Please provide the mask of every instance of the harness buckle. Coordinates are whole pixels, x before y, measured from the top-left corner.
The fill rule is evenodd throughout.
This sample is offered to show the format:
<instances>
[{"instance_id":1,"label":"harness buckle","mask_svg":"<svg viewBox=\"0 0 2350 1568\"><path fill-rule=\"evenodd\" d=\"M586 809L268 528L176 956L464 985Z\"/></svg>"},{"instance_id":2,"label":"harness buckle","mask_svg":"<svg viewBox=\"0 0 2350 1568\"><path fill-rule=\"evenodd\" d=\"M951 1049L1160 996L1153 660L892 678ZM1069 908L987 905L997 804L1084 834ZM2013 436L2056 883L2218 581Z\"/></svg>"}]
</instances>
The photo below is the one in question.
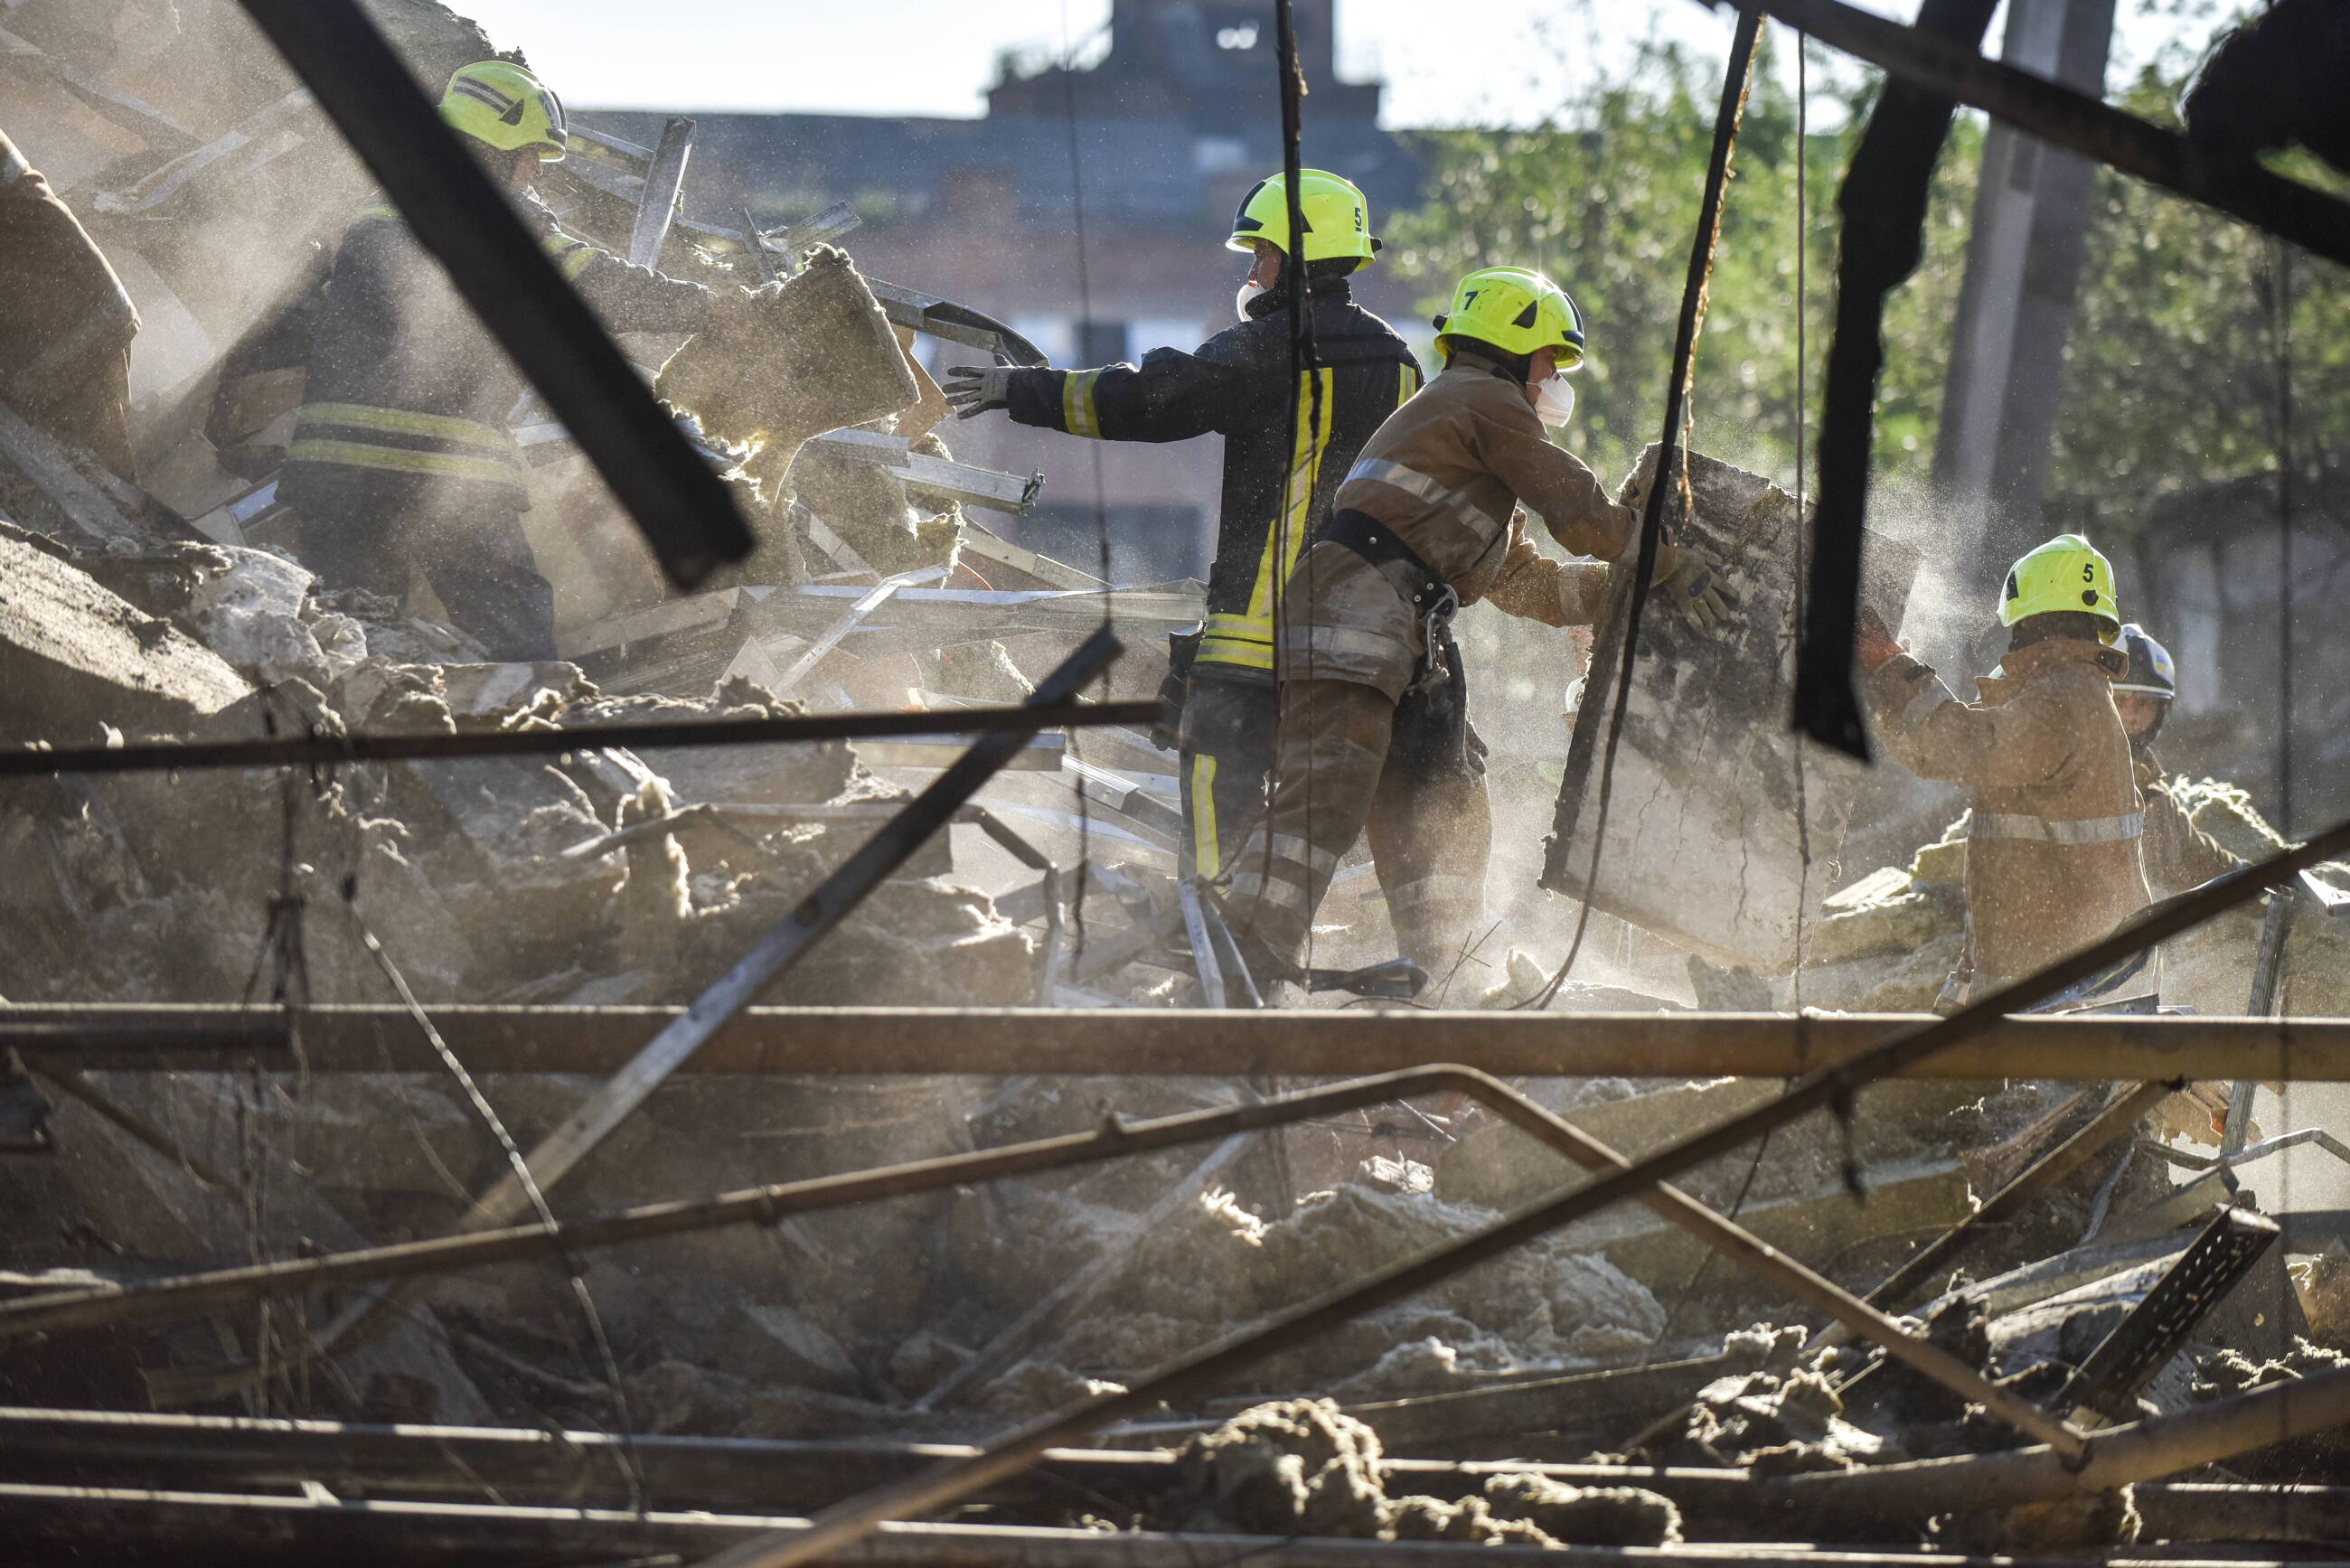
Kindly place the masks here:
<instances>
[{"instance_id":1,"label":"harness buckle","mask_svg":"<svg viewBox=\"0 0 2350 1568\"><path fill-rule=\"evenodd\" d=\"M1436 601L1422 615L1423 649L1419 671L1420 680L1425 683L1437 680L1444 671L1440 640L1460 607L1459 595L1453 586L1447 582Z\"/></svg>"}]
</instances>

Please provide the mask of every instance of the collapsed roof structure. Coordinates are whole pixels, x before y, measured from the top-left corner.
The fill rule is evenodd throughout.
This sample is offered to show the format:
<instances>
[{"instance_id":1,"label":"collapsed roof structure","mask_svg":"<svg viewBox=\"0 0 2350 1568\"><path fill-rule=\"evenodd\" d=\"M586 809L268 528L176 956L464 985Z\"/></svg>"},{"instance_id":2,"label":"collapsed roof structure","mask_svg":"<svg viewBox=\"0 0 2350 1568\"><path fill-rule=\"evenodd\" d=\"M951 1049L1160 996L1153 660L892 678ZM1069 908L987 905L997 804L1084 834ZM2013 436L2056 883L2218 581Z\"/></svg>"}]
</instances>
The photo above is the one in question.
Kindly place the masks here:
<instances>
[{"instance_id":1,"label":"collapsed roof structure","mask_svg":"<svg viewBox=\"0 0 2350 1568\"><path fill-rule=\"evenodd\" d=\"M2350 1155L2329 1129L2256 1125L2257 1085L2350 1078L2350 830L2288 845L2238 791L2205 786L2192 815L2254 869L2174 898L2102 944L1940 1021L1923 1019L1963 929L1955 830L1833 888L1803 842L1851 809L1862 774L1781 731L1796 667L1800 503L1664 432L1620 493L1709 541L1747 585L1750 647L1679 648L1625 587L1596 646L1545 879L1619 939L1605 983L1481 954L1415 1006L1206 1012L1208 955L1181 893L1174 756L1152 735L1166 633L1200 618L1199 584L1116 584L991 532L1050 482L957 462L914 334L1030 364L1036 349L983 309L861 273L844 214L777 234L681 220L691 123L645 147L577 129L540 192L571 230L634 260L764 286L738 335L650 345L504 320L518 361L568 389L515 410L565 659L498 663L432 607L323 582L298 560L278 496L320 250L375 179L429 236L468 219L493 241L441 253L453 277L496 266L497 202L467 206L392 130L410 112L361 15L423 80L494 52L487 36L426 0L183 5L176 59L1 23L0 122L61 127L40 154L124 277L161 352L140 362L134 479L0 414L0 835L13 875L1 907L0 1514L20 1559L553 1563L1339 1559L1553 1556L1930 1562L1984 1551L2088 1557L2339 1541L2350 1399L2350 1226L2340 1209L2264 1212L2242 1175L2296 1149ZM1768 7L1911 78L2212 196L2153 130L1825 0ZM1329 991L1380 993L1386 918L1367 864L1347 864L1324 915ZM1886 540L1823 576L1898 621L1915 566ZM2348 232L2337 204L2261 188L2230 209L2321 246ZM1760 11L1744 13L1711 196L1718 208Z\"/></svg>"}]
</instances>

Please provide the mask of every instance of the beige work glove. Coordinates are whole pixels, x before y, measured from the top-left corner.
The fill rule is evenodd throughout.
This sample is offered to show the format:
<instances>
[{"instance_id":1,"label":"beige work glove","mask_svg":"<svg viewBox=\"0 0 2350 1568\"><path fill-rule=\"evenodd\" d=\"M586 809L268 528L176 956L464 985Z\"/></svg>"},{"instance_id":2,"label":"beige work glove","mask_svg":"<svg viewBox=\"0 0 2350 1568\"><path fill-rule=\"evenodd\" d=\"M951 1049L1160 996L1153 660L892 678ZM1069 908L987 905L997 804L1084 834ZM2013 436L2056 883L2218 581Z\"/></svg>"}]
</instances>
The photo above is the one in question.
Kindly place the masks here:
<instances>
[{"instance_id":1,"label":"beige work glove","mask_svg":"<svg viewBox=\"0 0 2350 1568\"><path fill-rule=\"evenodd\" d=\"M1652 592L1689 619L1699 630L1711 632L1728 624L1737 596L1729 585L1725 570L1700 548L1687 545L1668 546L1669 555L1659 558Z\"/></svg>"}]
</instances>

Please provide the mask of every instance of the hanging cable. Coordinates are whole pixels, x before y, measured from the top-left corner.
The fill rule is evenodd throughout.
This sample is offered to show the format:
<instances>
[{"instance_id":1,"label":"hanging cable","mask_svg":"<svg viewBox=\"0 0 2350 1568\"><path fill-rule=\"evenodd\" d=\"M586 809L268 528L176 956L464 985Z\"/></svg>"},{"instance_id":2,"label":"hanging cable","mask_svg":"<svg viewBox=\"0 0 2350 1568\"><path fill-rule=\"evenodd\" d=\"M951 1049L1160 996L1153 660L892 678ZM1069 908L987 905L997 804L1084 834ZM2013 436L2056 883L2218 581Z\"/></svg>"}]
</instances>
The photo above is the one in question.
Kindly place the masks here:
<instances>
[{"instance_id":1,"label":"hanging cable","mask_svg":"<svg viewBox=\"0 0 2350 1568\"><path fill-rule=\"evenodd\" d=\"M1807 35L1796 30L1795 175L1795 255L1794 259L1795 394L1794 402L1795 549L1793 624L1799 628L1803 623L1808 580L1806 499L1807 424L1807 379L1808 127ZM1804 1011L1803 990L1809 879L1812 859L1809 832L1805 736L1792 734L1799 866L1791 991L1792 1004L1800 1022Z\"/></svg>"},{"instance_id":2,"label":"hanging cable","mask_svg":"<svg viewBox=\"0 0 2350 1568\"><path fill-rule=\"evenodd\" d=\"M1670 483L1689 510L1685 457L1680 441L1693 373L1694 351L1705 312L1726 184L1760 36L1761 11L1751 4L1740 11L1720 101L1701 206L1679 318L1661 438L1643 513L1636 566L1625 604L1621 638L1597 643L1578 714L1553 838L1554 857L1562 864L1571 850L1598 715L1589 705L1594 692L1607 685L1611 665L1616 690L1607 728L1592 842L1576 923L1566 957L1540 993L1520 1007L1546 1010L1574 967L1587 929L1611 803L1614 773L1630 700L1639 628L1664 532L1665 493Z\"/></svg>"},{"instance_id":3,"label":"hanging cable","mask_svg":"<svg viewBox=\"0 0 2350 1568\"><path fill-rule=\"evenodd\" d=\"M2289 840L2293 836L2294 816L2294 682L2293 607L2294 414L2292 348L2293 254L2287 243L2270 236L2266 244L2270 280L2276 401L2274 428L2277 471L2276 504L2279 533L2277 659L2280 728L2277 789L2278 827Z\"/></svg>"},{"instance_id":4,"label":"hanging cable","mask_svg":"<svg viewBox=\"0 0 2350 1568\"><path fill-rule=\"evenodd\" d=\"M1806 341L1804 311L1807 304L1805 253L1808 243L1806 36L1796 32L1794 263L1795 387L1794 408L1795 527L1794 618L1800 624L1805 583L1804 504L1805 493L1806 422ZM1794 965L1791 974L1792 1000L1802 1030L1802 981L1810 864L1804 737L1796 734L1792 740L1796 803L1798 880L1794 943ZM1668 1311L1666 1324L1641 1360L1645 1366L1669 1341L1684 1309L1705 1281L1715 1254L1705 1251ZM1760 1138L1727 1213L1733 1220L1742 1216L1772 1142L1771 1132Z\"/></svg>"},{"instance_id":5,"label":"hanging cable","mask_svg":"<svg viewBox=\"0 0 2350 1568\"><path fill-rule=\"evenodd\" d=\"M1060 13L1063 56L1061 65L1079 306L1077 358L1085 358L1086 329L1093 322L1076 85L1076 47L1070 34L1066 0L1062 0ZM1079 832L1079 846L1070 917L1071 964L1082 956L1086 942L1085 904L1090 877L1090 809L1081 774L1076 788ZM1111 628L1110 549L1105 492L1105 472L1101 441L1090 441L1098 579L1104 584L1100 628L1106 632ZM1077 729L1070 729L1066 740L1071 760L1082 762ZM1056 900L1058 889L1047 883L1047 902ZM1110 674L1106 668L1102 676L1106 694ZM1055 999L1048 994L1041 1000L1050 1006Z\"/></svg>"},{"instance_id":6,"label":"hanging cable","mask_svg":"<svg viewBox=\"0 0 2350 1568\"><path fill-rule=\"evenodd\" d=\"M1270 607L1276 694L1273 751L1276 776L1283 750L1284 718L1278 693L1286 678L1289 566L1305 542L1292 538L1295 521L1310 514L1319 483L1320 436L1324 400L1312 308L1302 197L1302 100L1306 89L1296 43L1292 0L1275 0L1275 46L1283 149L1283 170L1289 242L1282 273L1290 350L1292 459L1284 476L1280 510L1273 524ZM1314 819L1311 756L1305 779L1305 832L1310 842ZM1266 833L1260 875L1272 885L1272 834ZM1312 966L1313 933L1308 921L1302 963Z\"/></svg>"}]
</instances>

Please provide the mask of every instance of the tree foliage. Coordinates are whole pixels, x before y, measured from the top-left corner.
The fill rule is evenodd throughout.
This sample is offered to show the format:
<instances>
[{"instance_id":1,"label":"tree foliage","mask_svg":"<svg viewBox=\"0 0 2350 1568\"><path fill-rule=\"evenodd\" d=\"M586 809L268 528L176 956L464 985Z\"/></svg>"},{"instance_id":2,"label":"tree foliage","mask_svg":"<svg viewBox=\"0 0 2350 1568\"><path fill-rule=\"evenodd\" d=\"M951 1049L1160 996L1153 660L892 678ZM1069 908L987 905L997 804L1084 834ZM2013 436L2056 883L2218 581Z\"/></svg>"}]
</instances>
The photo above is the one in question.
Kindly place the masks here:
<instances>
[{"instance_id":1,"label":"tree foliage","mask_svg":"<svg viewBox=\"0 0 2350 1568\"><path fill-rule=\"evenodd\" d=\"M2106 171L2099 172L2048 478L2048 491L2126 533L2148 494L2272 466L2280 431L2280 348L2289 349L2295 450L2350 443L2350 337L2343 330L2350 278L2193 203ZM1611 479L1658 433L1674 329L1711 138L1721 62L1652 40L1625 53L1593 51L1581 87L1537 129L1424 132L1430 199L1389 223L1388 259L1440 310L1454 277L1482 265L1533 265L1562 282L1586 312L1592 340L1571 444ZM1814 52L1808 134L1802 134L1783 31L1768 30L1737 153L1695 373L1694 442L1719 456L1792 481L1799 412L1815 421L1833 304L1837 186L1877 88L1873 74L1823 70L1824 52ZM1984 136L1981 117L1962 113L1937 172L1923 266L1890 301L1876 441L1880 482L1923 483L1930 468ZM2147 66L2121 100L2132 111L2170 123L2194 56L2175 48ZM1798 234L1804 245L1804 301L1796 301ZM2325 178L2302 160L2283 166L2305 178Z\"/></svg>"}]
</instances>

